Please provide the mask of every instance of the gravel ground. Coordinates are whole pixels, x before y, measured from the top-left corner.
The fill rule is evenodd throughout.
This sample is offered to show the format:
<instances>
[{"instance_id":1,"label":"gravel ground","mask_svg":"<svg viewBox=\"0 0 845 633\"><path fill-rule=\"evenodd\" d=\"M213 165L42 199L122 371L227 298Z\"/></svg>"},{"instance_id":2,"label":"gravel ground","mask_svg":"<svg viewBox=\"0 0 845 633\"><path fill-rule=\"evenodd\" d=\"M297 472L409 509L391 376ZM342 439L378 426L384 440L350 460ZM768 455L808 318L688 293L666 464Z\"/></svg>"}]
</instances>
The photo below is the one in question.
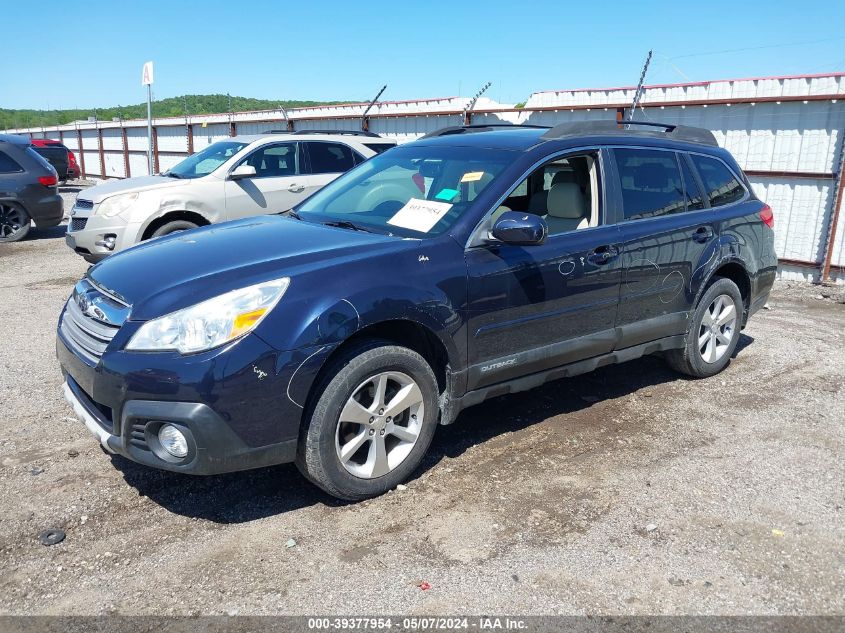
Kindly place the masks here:
<instances>
[{"instance_id":1,"label":"gravel ground","mask_svg":"<svg viewBox=\"0 0 845 633\"><path fill-rule=\"evenodd\" d=\"M456 425L439 429L427 462L405 489L359 504L340 504L309 485L291 465L211 478L195 478L145 469L103 452L62 399L53 333L60 307L87 265L63 245L64 227L36 232L21 244L0 246L0 318L4 332L0 361L0 614L453 614L457 613L572 614L845 614L845 330L843 290L778 283L768 309L757 315L743 334L738 354L724 374L702 382L680 378L653 356L484 404L463 413ZM58 546L42 546L37 535L49 528L62 528L68 535Z\"/></svg>"}]
</instances>

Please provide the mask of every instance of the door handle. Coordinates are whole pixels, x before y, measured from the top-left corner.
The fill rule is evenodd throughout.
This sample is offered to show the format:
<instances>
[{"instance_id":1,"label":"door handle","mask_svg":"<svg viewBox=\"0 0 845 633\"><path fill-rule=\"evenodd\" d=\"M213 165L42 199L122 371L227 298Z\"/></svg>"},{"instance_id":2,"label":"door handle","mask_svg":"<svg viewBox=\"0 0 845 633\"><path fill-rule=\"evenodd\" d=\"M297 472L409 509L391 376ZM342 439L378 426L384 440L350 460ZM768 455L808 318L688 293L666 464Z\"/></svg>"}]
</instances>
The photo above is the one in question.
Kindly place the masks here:
<instances>
[{"instance_id":1,"label":"door handle","mask_svg":"<svg viewBox=\"0 0 845 633\"><path fill-rule=\"evenodd\" d=\"M305 188L304 186L299 184L294 183L290 185L289 184L288 191L292 193L297 193L302 192Z\"/></svg>"},{"instance_id":2,"label":"door handle","mask_svg":"<svg viewBox=\"0 0 845 633\"><path fill-rule=\"evenodd\" d=\"M697 242L702 243L706 242L714 236L714 232L712 228L708 226L700 226L692 235L692 239Z\"/></svg>"},{"instance_id":3,"label":"door handle","mask_svg":"<svg viewBox=\"0 0 845 633\"><path fill-rule=\"evenodd\" d=\"M611 261L618 255L618 250L613 246L607 245L598 247L588 254L587 259L590 262L597 265L603 265Z\"/></svg>"}]
</instances>

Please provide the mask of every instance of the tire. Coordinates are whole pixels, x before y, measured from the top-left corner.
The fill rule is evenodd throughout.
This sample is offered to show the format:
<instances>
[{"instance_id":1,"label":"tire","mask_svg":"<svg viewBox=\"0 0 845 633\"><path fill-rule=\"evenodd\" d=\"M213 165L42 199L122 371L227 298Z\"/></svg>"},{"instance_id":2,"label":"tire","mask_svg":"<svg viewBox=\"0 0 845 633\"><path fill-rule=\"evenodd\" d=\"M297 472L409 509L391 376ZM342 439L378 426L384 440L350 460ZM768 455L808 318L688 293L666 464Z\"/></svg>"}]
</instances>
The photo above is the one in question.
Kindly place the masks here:
<instances>
[{"instance_id":1,"label":"tire","mask_svg":"<svg viewBox=\"0 0 845 633\"><path fill-rule=\"evenodd\" d=\"M328 493L343 500L354 501L381 495L407 479L419 465L432 440L439 417L439 403L437 383L433 371L424 358L412 350L375 339L355 346L337 360L317 387L306 425L301 429L296 464L305 477ZM383 399L374 399L384 376ZM395 421L389 415L391 402L397 406ZM401 389L405 395L402 406L398 406L397 396Z\"/></svg>"},{"instance_id":2,"label":"tire","mask_svg":"<svg viewBox=\"0 0 845 633\"><path fill-rule=\"evenodd\" d=\"M684 348L666 352L665 357L669 365L677 371L698 378L709 377L722 371L728 364L736 348L740 335L744 308L740 290L734 282L726 278L716 277L700 298L692 317Z\"/></svg>"},{"instance_id":3,"label":"tire","mask_svg":"<svg viewBox=\"0 0 845 633\"><path fill-rule=\"evenodd\" d=\"M25 210L19 206L8 204L0 204L0 243L7 243L20 241L29 233L31 226L31 219Z\"/></svg>"},{"instance_id":4,"label":"tire","mask_svg":"<svg viewBox=\"0 0 845 633\"><path fill-rule=\"evenodd\" d=\"M167 223L161 226L153 232L149 239L160 237L174 233L198 228L198 225L192 222L183 220L176 220Z\"/></svg>"}]
</instances>

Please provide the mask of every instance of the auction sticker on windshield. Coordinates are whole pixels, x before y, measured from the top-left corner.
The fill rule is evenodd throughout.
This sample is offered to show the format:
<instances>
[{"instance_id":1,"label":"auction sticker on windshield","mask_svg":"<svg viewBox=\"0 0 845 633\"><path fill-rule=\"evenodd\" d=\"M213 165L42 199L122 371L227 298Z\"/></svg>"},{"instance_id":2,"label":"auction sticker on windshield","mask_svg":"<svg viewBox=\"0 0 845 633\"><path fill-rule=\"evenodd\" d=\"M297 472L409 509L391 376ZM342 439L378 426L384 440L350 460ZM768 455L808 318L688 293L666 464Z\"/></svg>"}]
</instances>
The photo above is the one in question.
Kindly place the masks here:
<instances>
[{"instance_id":1,"label":"auction sticker on windshield","mask_svg":"<svg viewBox=\"0 0 845 633\"><path fill-rule=\"evenodd\" d=\"M452 204L412 198L392 217L387 222L388 224L424 233L428 233L451 208Z\"/></svg>"}]
</instances>

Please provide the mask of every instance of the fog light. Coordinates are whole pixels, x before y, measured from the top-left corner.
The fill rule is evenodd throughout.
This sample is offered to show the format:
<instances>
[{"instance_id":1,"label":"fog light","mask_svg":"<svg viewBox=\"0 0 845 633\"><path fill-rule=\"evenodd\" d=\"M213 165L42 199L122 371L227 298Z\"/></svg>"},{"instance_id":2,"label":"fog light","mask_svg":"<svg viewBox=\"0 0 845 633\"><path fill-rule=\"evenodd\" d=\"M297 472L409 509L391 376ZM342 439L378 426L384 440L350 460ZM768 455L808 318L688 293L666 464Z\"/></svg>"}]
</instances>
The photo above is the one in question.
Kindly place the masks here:
<instances>
[{"instance_id":1,"label":"fog light","mask_svg":"<svg viewBox=\"0 0 845 633\"><path fill-rule=\"evenodd\" d=\"M95 242L95 245L98 246L103 247L109 250L114 250L116 243L116 235L112 234L106 234L103 239Z\"/></svg>"},{"instance_id":2,"label":"fog light","mask_svg":"<svg viewBox=\"0 0 845 633\"><path fill-rule=\"evenodd\" d=\"M188 446L186 437L181 431L172 425L167 424L162 426L158 433L158 438L161 445L168 453L177 458L183 458L187 456L188 452Z\"/></svg>"}]
</instances>

